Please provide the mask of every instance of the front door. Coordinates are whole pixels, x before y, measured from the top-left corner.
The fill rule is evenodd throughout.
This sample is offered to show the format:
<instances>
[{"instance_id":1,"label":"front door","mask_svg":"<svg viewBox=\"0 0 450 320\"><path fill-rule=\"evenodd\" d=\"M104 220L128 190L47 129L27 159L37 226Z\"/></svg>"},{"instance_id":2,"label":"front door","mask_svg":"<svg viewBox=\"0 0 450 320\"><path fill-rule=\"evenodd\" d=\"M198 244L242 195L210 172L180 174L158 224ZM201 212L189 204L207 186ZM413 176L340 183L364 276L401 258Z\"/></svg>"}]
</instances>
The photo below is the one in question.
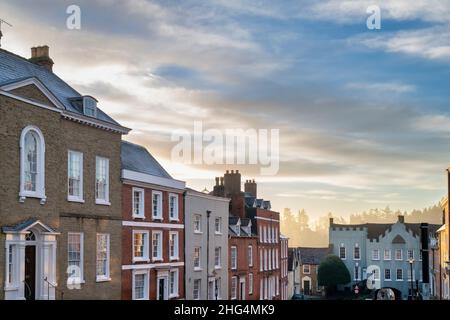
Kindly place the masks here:
<instances>
[{"instance_id":1,"label":"front door","mask_svg":"<svg viewBox=\"0 0 450 320\"><path fill-rule=\"evenodd\" d=\"M161 277L159 278L158 279L158 294L157 299L160 300L166 300L166 284L167 280L165 277Z\"/></svg>"},{"instance_id":2,"label":"front door","mask_svg":"<svg viewBox=\"0 0 450 320\"><path fill-rule=\"evenodd\" d=\"M33 244L32 246L26 246L25 249L25 298L28 300L35 300L36 275L36 248Z\"/></svg>"},{"instance_id":3,"label":"front door","mask_svg":"<svg viewBox=\"0 0 450 320\"><path fill-rule=\"evenodd\" d=\"M308 280L304 280L304 293L305 295L309 295L310 293L310 281Z\"/></svg>"}]
</instances>

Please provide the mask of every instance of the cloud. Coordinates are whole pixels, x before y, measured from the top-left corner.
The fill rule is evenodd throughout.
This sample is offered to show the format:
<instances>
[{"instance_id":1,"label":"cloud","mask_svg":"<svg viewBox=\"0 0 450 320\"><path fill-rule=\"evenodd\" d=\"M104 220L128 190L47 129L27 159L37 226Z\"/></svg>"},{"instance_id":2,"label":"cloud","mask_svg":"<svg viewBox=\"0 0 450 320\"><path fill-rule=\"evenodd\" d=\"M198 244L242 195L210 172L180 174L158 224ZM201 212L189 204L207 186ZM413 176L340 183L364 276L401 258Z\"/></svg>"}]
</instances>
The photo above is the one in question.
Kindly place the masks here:
<instances>
[{"instance_id":1,"label":"cloud","mask_svg":"<svg viewBox=\"0 0 450 320\"><path fill-rule=\"evenodd\" d=\"M361 35L350 39L350 43L355 44L362 44L371 49L378 49L394 53L399 53L423 58L431 60L437 60L445 62L450 62L450 26L437 26L435 27L409 31L401 31L393 33L389 32L374 36L366 35Z\"/></svg>"},{"instance_id":2,"label":"cloud","mask_svg":"<svg viewBox=\"0 0 450 320\"><path fill-rule=\"evenodd\" d=\"M396 93L400 94L413 92L416 89L414 85L406 84L400 82L390 81L392 82L374 83L351 83L347 84L347 88L352 89L364 90L369 92L373 94L388 93Z\"/></svg>"}]
</instances>

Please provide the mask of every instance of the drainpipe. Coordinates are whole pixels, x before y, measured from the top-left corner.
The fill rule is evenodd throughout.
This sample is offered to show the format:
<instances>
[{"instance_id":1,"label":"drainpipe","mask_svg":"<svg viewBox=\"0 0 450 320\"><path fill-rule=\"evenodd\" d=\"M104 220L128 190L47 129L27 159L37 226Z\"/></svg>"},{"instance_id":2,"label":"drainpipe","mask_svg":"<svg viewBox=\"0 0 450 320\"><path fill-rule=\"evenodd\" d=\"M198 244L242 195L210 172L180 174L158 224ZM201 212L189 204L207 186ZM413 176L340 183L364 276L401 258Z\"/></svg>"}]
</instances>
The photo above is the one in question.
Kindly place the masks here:
<instances>
[{"instance_id":1,"label":"drainpipe","mask_svg":"<svg viewBox=\"0 0 450 320\"><path fill-rule=\"evenodd\" d=\"M209 300L209 258L210 242L209 229L211 211L209 210L206 211L207 217L207 257L206 266L207 276L206 283L207 285L206 290L207 296L206 300Z\"/></svg>"},{"instance_id":2,"label":"drainpipe","mask_svg":"<svg viewBox=\"0 0 450 320\"><path fill-rule=\"evenodd\" d=\"M187 230L186 221L186 209L185 203L186 205L186 198L187 192L186 189L183 193L183 213L184 233L184 241L183 246L184 266L183 271L184 269L184 283L183 287L184 295L184 299L186 299L186 286L187 282L186 273L186 239L187 235L186 230Z\"/></svg>"}]
</instances>

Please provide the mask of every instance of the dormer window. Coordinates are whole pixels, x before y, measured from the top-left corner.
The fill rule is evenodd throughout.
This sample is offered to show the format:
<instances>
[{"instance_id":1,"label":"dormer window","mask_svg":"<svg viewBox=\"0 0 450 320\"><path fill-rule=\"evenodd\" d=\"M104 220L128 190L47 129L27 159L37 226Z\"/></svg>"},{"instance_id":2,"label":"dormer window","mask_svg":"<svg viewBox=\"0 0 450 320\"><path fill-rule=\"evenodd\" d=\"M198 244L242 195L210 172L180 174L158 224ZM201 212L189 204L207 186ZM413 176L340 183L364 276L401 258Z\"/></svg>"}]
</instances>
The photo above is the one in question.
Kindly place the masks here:
<instances>
[{"instance_id":1,"label":"dormer window","mask_svg":"<svg viewBox=\"0 0 450 320\"><path fill-rule=\"evenodd\" d=\"M97 100L94 98L90 96L84 96L83 99L83 111L84 115L92 117L96 117L97 113Z\"/></svg>"}]
</instances>

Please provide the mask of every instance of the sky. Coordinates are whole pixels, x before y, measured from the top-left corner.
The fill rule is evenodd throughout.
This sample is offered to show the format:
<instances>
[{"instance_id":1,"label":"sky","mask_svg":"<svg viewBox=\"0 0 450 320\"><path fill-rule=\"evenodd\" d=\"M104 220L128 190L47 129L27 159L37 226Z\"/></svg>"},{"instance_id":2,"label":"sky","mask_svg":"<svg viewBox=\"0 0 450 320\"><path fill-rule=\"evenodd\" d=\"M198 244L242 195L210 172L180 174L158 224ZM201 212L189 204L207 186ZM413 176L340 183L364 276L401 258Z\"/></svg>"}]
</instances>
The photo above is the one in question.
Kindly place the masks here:
<instances>
[{"instance_id":1,"label":"sky","mask_svg":"<svg viewBox=\"0 0 450 320\"><path fill-rule=\"evenodd\" d=\"M340 0L285 0L281 1L187 0L148 1L144 0L84 0L80 1L28 0L0 1L0 17L14 26L3 26L2 48L29 58L31 46L47 44L55 64L53 71L82 93L99 99L99 107L123 125L133 129L124 139L145 145L174 178L187 181L189 187L212 190L214 179L228 169L240 169L244 179L253 178L258 182L258 196L271 200L273 208L279 210L288 207L295 211L303 207L313 218L329 212L344 216L377 207L405 210L435 205L446 192L446 169L450 164L450 0ZM170 140L174 130L185 129L192 131L194 121L202 121L205 128L225 129L229 128L280 129L280 168L277 175L262 176L258 166L192 165L171 160L171 151L176 142ZM67 6L77 4L81 10L81 30L71 30L66 27ZM367 7L375 4L381 8L381 30L370 30L366 27Z\"/></svg>"}]
</instances>

